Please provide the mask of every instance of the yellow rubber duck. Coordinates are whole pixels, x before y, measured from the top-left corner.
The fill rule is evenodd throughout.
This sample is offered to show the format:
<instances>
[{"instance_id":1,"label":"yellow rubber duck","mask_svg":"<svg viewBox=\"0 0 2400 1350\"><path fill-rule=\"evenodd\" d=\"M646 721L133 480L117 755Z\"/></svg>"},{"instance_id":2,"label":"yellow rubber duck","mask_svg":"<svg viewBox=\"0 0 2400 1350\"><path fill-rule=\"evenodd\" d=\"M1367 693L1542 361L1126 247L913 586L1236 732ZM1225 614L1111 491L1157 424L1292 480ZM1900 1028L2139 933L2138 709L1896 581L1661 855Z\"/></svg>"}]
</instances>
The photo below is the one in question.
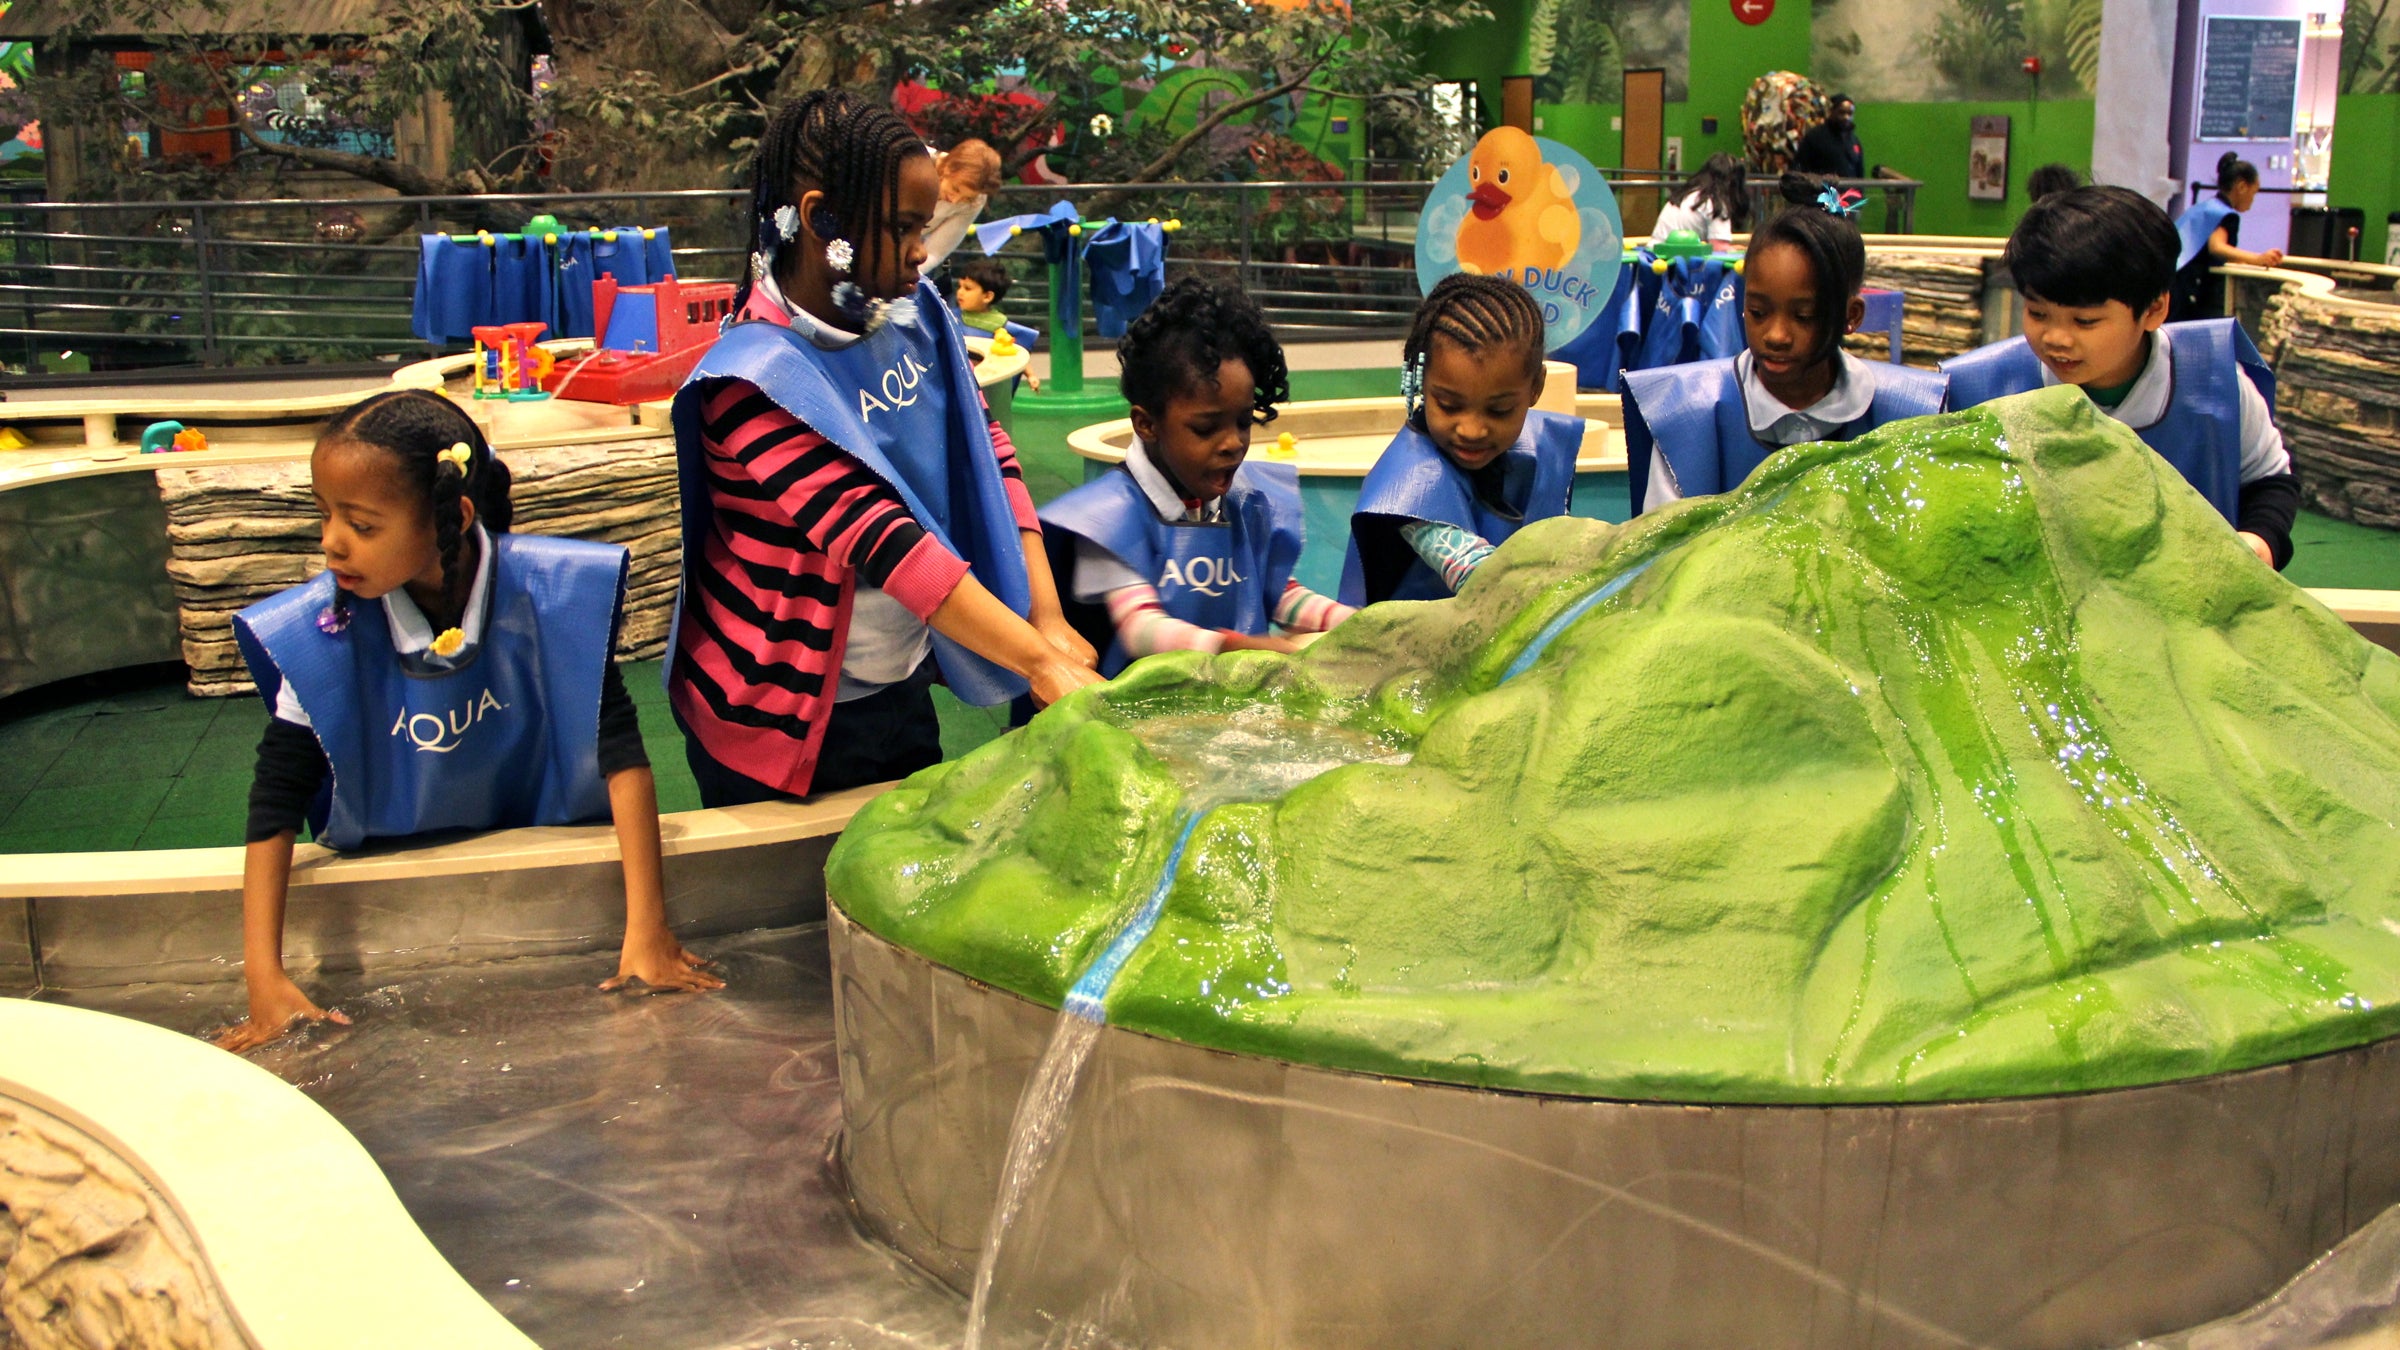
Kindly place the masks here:
<instances>
[{"instance_id":1,"label":"yellow rubber duck","mask_svg":"<svg viewBox=\"0 0 2400 1350\"><path fill-rule=\"evenodd\" d=\"M1462 271L1491 275L1527 268L1558 269L1572 259L1580 243L1581 220L1570 188L1559 168L1545 162L1535 138L1520 129L1502 126L1484 134L1470 156L1469 199L1472 207L1459 226L1456 249Z\"/></svg>"}]
</instances>

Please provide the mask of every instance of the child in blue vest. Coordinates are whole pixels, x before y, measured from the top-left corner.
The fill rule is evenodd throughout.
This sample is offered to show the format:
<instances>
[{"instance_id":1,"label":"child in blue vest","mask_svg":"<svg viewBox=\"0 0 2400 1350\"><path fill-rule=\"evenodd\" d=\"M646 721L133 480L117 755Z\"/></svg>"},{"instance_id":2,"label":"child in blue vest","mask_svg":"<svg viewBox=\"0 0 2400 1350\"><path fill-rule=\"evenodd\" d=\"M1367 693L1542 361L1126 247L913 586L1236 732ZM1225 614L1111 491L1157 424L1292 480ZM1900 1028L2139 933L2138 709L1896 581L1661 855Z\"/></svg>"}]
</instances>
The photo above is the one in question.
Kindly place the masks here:
<instances>
[{"instance_id":1,"label":"child in blue vest","mask_svg":"<svg viewBox=\"0 0 2400 1350\"><path fill-rule=\"evenodd\" d=\"M1934 372L1856 358L1842 349L1841 339L1862 321L1865 252L1847 203L1830 187L1821 201L1787 206L1752 235L1744 265L1743 321L1747 350L1733 357L1625 374L1624 410L1633 508L1638 514L1688 496L1720 493L1737 487L1776 449L1801 443L1849 439L1891 421L1940 411L1944 379Z\"/></svg>"},{"instance_id":2,"label":"child in blue vest","mask_svg":"<svg viewBox=\"0 0 2400 1350\"><path fill-rule=\"evenodd\" d=\"M989 707L1029 692L1043 703L1097 680L1095 651L1063 618L1031 498L1005 433L991 418L951 310L921 273L939 182L928 150L888 105L842 91L812 90L779 109L761 136L753 164L751 273L736 293L733 319L674 400L682 516L683 575L666 667L669 696L704 805L715 806L853 788L903 778L942 759L934 682L969 704Z\"/></svg>"},{"instance_id":3,"label":"child in blue vest","mask_svg":"<svg viewBox=\"0 0 2400 1350\"><path fill-rule=\"evenodd\" d=\"M1568 513L1584 420L1534 409L1544 387L1545 322L1539 306L1521 284L1499 277L1455 273L1436 284L1421 304L1403 349L1406 422L1365 478L1355 508L1340 597L1348 605L1449 598L1503 540L1527 523Z\"/></svg>"},{"instance_id":4,"label":"child in blue vest","mask_svg":"<svg viewBox=\"0 0 2400 1350\"><path fill-rule=\"evenodd\" d=\"M1303 517L1295 467L1247 461L1253 429L1273 418L1290 391L1283 351L1255 303L1229 283L1189 275L1172 284L1130 324L1118 347L1122 391L1129 404L1136 438L1121 468L1064 495L1040 511L1073 618L1105 652L1100 670L1111 677L1136 658L1166 650L1297 650L1294 640L1279 634L1327 631L1354 611L1304 587L1292 576L1303 546Z\"/></svg>"},{"instance_id":5,"label":"child in blue vest","mask_svg":"<svg viewBox=\"0 0 2400 1350\"><path fill-rule=\"evenodd\" d=\"M2292 555L2291 529L2299 504L2299 486L2273 415L2274 376L2234 319L2166 323L2180 242L2175 227L2157 205L2125 188L2083 187L2046 198L2026 211L2003 254L2025 306L2025 333L1946 362L1952 410L2062 382L2079 385L2105 413L2131 428L2210 501L2261 560L2281 570Z\"/></svg>"},{"instance_id":6,"label":"child in blue vest","mask_svg":"<svg viewBox=\"0 0 2400 1350\"><path fill-rule=\"evenodd\" d=\"M2255 202L2260 186L2258 167L2228 151L2217 161L2215 193L2193 204L2175 221L2179 242L2176 277L2170 291L2169 317L2173 322L2220 315L2221 292L2209 284L2212 270L2229 263L2261 267L2278 267L2286 256L2281 249L2253 251L2238 247L2243 216Z\"/></svg>"},{"instance_id":7,"label":"child in blue vest","mask_svg":"<svg viewBox=\"0 0 2400 1350\"><path fill-rule=\"evenodd\" d=\"M250 1016L218 1041L238 1051L270 1041L300 1020L349 1020L316 1006L282 969L281 934L296 830L305 817L317 841L336 849L425 832L558 824L613 817L625 872L627 923L618 972L603 989L639 979L656 990L722 988L666 927L654 785L633 708L612 659L628 560L621 546L510 534L509 472L461 409L436 393L412 390L378 394L337 416L317 441L310 464L328 570L235 616L235 636L272 717L260 744L250 803L244 878L244 952Z\"/></svg>"}]
</instances>

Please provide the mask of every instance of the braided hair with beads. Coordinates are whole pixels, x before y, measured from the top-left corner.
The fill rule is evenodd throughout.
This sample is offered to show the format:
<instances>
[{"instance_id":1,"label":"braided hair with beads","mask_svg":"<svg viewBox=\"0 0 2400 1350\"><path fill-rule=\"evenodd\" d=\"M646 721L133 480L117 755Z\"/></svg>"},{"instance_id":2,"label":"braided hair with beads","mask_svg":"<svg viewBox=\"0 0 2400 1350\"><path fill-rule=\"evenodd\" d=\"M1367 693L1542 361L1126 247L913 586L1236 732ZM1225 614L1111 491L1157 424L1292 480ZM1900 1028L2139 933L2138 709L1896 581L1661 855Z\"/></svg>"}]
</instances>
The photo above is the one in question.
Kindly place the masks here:
<instances>
[{"instance_id":1,"label":"braided hair with beads","mask_svg":"<svg viewBox=\"0 0 2400 1350\"><path fill-rule=\"evenodd\" d=\"M437 393L419 388L384 392L357 403L335 417L321 433L320 443L343 441L384 451L394 462L399 480L426 501L434 525L445 599L457 607L471 581L460 564L465 534L459 506L463 500L474 504L476 520L490 533L506 533L513 519L510 469L493 452L481 431L458 405ZM335 614L346 620L350 596L336 589ZM450 451L465 447L464 464Z\"/></svg>"},{"instance_id":2,"label":"braided hair with beads","mask_svg":"<svg viewBox=\"0 0 2400 1350\"><path fill-rule=\"evenodd\" d=\"M1457 272L1440 280L1422 301L1403 347L1403 392L1412 422L1421 415L1425 373L1434 339L1446 340L1471 355L1520 353L1529 377L1542 369L1546 345L1546 323L1539 304L1523 286L1505 277Z\"/></svg>"},{"instance_id":3,"label":"braided hair with beads","mask_svg":"<svg viewBox=\"0 0 2400 1350\"><path fill-rule=\"evenodd\" d=\"M777 223L810 190L822 191L825 201L809 226L825 237L849 242L856 255L852 269L859 275L871 274L894 242L886 225L897 214L901 164L910 156L931 154L920 138L888 107L843 90L814 90L780 106L759 139L751 165L753 234L760 257L772 267L781 246L800 234ZM739 314L748 300L755 278L744 276L734 300L733 312Z\"/></svg>"}]
</instances>

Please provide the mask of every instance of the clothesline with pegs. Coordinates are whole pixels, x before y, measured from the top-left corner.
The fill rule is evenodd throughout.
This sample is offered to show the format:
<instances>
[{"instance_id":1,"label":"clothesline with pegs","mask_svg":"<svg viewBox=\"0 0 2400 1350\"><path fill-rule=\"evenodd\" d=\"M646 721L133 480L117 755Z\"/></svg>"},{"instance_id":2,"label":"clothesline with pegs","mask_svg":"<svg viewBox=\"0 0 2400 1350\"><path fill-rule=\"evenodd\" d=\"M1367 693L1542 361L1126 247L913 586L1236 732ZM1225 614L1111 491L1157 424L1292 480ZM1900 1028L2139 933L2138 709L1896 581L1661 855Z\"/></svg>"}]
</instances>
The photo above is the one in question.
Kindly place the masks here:
<instances>
[{"instance_id":1,"label":"clothesline with pegs","mask_svg":"<svg viewBox=\"0 0 2400 1350\"><path fill-rule=\"evenodd\" d=\"M1097 229L1120 223L1115 217L1097 222L1080 221L1068 224L1068 234L1079 237L1089 228ZM1154 217L1140 223L1155 225L1165 232L1178 232L1184 227L1179 218L1162 221ZM1010 230L1010 235L1021 235L1024 231L1024 226L1013 226Z\"/></svg>"},{"instance_id":2,"label":"clothesline with pegs","mask_svg":"<svg viewBox=\"0 0 2400 1350\"><path fill-rule=\"evenodd\" d=\"M545 231L539 236L546 245L556 245L561 239L588 238L610 243L618 242L621 233L633 233L612 229ZM455 234L451 236L453 242L462 245L480 243L486 247L495 247L500 240L521 241L528 237L530 232L495 233L487 231L478 231L472 234ZM638 231L639 237L645 241L654 240L656 233L655 228L645 228Z\"/></svg>"}]
</instances>

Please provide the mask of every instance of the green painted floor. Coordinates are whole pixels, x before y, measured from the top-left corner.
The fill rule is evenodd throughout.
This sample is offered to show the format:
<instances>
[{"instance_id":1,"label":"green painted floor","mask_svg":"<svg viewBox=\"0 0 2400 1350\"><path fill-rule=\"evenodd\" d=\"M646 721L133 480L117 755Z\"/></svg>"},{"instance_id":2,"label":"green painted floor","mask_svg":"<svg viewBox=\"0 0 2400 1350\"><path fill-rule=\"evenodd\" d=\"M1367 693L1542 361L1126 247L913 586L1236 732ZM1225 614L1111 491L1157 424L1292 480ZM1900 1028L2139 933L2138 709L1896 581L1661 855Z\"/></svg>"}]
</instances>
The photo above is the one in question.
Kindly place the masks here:
<instances>
[{"instance_id":1,"label":"green painted floor","mask_svg":"<svg viewBox=\"0 0 2400 1350\"><path fill-rule=\"evenodd\" d=\"M257 698L196 700L183 693L180 665L113 672L0 700L0 853L195 847L240 844L255 748L268 714ZM2305 586L2400 590L2400 535L2304 513L2295 531L2297 554L2288 576ZM626 682L638 706L665 812L699 805L660 683L656 662L626 666ZM1095 417L1047 417L1021 406L1015 418L1015 438L1027 480L1038 501L1046 501L1081 481L1081 464L1064 445L1067 432ZM1005 727L1005 709L971 709L937 688L945 753L955 757L997 736ZM1313 399L1376 395L1395 388L1397 370L1296 373L1294 398Z\"/></svg>"}]
</instances>

